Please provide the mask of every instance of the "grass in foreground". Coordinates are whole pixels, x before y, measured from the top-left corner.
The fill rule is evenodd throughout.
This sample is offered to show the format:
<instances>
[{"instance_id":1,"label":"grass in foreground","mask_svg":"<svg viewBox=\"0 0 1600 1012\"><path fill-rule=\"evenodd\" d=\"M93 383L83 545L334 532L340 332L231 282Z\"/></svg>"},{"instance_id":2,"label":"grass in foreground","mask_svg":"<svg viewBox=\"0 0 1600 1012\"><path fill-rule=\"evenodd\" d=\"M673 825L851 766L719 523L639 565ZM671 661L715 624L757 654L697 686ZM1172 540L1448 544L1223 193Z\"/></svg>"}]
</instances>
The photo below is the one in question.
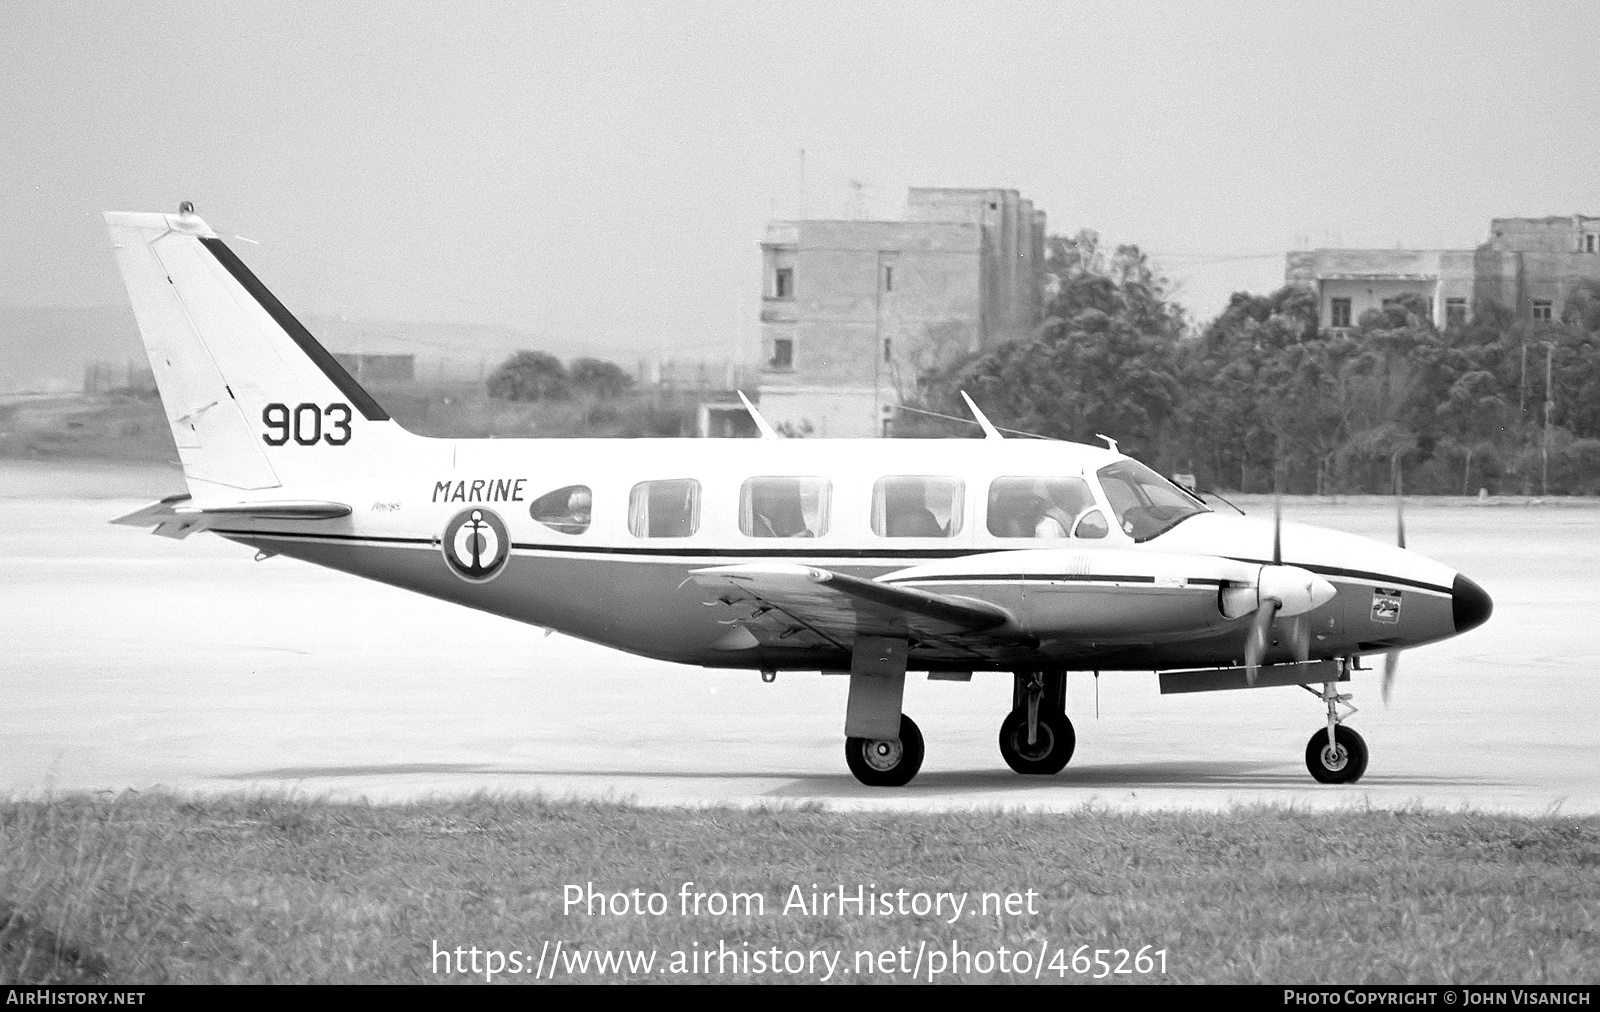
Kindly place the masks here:
<instances>
[{"instance_id":1,"label":"grass in foreground","mask_svg":"<svg viewBox=\"0 0 1600 1012\"><path fill-rule=\"evenodd\" d=\"M523 951L530 967L547 940L567 950L658 949L655 972L562 974L559 980L815 980L823 975L664 974L671 953L718 948L841 951L842 980L907 981L906 972L861 975L856 951L935 949L1064 951L1065 980L1076 947L1166 949L1166 975L1112 977L1180 982L1592 982L1600 940L1600 819L1407 812L1312 813L1250 808L1226 814L837 813L819 810L651 810L611 804L479 798L391 807L273 798L202 799L130 794L108 800L77 797L0 804L0 982L398 982L483 980L483 974L434 973L433 946ZM1035 913L964 915L951 925L936 916L781 913L792 885L811 886L965 893L971 910L985 893L1036 892ZM637 889L665 894L665 916L563 914L564 886L591 883L607 893ZM680 914L682 883L692 891L762 893L765 914ZM1007 979L993 967L946 974L943 980Z\"/></svg>"}]
</instances>

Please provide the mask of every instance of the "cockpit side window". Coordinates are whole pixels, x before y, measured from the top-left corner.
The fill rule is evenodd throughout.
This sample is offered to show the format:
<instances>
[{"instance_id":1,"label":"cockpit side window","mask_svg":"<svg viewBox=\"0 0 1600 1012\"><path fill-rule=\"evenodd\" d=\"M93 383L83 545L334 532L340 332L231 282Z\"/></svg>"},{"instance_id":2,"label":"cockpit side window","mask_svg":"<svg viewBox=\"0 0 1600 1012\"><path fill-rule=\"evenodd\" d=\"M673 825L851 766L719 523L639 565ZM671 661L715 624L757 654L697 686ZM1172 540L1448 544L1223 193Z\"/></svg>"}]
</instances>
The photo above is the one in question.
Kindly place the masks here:
<instances>
[{"instance_id":1,"label":"cockpit side window","mask_svg":"<svg viewBox=\"0 0 1600 1012\"><path fill-rule=\"evenodd\" d=\"M880 536L895 538L904 537L948 538L957 536L961 531L964 484L960 478L940 476L886 476L878 480L874 486L871 521L873 532Z\"/></svg>"},{"instance_id":2,"label":"cockpit side window","mask_svg":"<svg viewBox=\"0 0 1600 1012\"><path fill-rule=\"evenodd\" d=\"M665 538L688 537L697 532L700 512L700 483L693 479L668 479L643 482L635 485L630 493L629 506L629 529L634 536L644 538Z\"/></svg>"},{"instance_id":3,"label":"cockpit side window","mask_svg":"<svg viewBox=\"0 0 1600 1012\"><path fill-rule=\"evenodd\" d=\"M592 508L592 492L587 485L571 485L554 490L539 497L530 504L529 511L531 518L563 534L575 535L584 533L590 527Z\"/></svg>"},{"instance_id":4,"label":"cockpit side window","mask_svg":"<svg viewBox=\"0 0 1600 1012\"><path fill-rule=\"evenodd\" d=\"M828 532L831 481L820 477L754 477L743 482L740 495L740 530L747 536L763 538L792 538L821 537Z\"/></svg>"},{"instance_id":5,"label":"cockpit side window","mask_svg":"<svg viewBox=\"0 0 1600 1012\"><path fill-rule=\"evenodd\" d=\"M1081 517L1095 505L1088 483L1080 477L999 477L991 483L988 496L987 527L991 535L1010 538L1064 538L1072 534Z\"/></svg>"},{"instance_id":6,"label":"cockpit side window","mask_svg":"<svg viewBox=\"0 0 1600 1012\"><path fill-rule=\"evenodd\" d=\"M1209 509L1146 466L1130 459L1116 462L1096 471L1102 487L1122 530L1136 542L1146 541L1159 535L1189 517Z\"/></svg>"}]
</instances>

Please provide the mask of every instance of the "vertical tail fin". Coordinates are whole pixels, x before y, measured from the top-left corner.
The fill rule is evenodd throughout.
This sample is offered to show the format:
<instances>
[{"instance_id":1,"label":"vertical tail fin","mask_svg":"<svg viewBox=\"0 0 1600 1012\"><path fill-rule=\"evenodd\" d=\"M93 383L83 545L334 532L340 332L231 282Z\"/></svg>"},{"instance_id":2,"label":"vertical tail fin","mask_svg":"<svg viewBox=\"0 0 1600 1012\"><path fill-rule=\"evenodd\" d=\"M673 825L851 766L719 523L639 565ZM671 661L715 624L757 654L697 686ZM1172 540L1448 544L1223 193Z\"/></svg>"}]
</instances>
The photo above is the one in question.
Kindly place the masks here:
<instances>
[{"instance_id":1,"label":"vertical tail fin","mask_svg":"<svg viewBox=\"0 0 1600 1012\"><path fill-rule=\"evenodd\" d=\"M360 472L413 440L202 221L185 207L179 214L106 213L107 225L191 490L195 495L277 487Z\"/></svg>"}]
</instances>

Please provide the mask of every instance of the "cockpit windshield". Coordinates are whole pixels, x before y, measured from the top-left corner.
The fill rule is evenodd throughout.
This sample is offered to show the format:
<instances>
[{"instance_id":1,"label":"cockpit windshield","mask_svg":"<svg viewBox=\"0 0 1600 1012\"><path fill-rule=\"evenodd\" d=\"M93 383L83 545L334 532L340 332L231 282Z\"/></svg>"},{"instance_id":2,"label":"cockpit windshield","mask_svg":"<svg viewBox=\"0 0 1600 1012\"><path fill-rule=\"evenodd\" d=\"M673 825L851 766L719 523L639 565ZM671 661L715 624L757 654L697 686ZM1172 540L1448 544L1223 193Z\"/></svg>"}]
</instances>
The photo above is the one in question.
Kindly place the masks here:
<instances>
[{"instance_id":1,"label":"cockpit windshield","mask_svg":"<svg viewBox=\"0 0 1600 1012\"><path fill-rule=\"evenodd\" d=\"M1136 542L1146 541L1163 533L1190 516L1209 511L1207 507L1148 467L1128 458L1099 469L1097 474L1120 528Z\"/></svg>"}]
</instances>

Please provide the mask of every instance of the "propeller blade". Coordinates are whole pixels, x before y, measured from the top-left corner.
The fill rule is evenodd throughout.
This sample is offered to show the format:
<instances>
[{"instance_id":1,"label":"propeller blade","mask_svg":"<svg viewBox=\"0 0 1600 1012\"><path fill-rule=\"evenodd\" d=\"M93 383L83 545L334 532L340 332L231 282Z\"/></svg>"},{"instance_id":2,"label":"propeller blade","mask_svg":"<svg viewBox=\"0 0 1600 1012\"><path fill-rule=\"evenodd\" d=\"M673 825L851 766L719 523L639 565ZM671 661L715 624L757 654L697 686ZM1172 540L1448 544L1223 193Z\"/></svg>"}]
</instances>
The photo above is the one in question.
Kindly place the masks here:
<instances>
[{"instance_id":1,"label":"propeller blade","mask_svg":"<svg viewBox=\"0 0 1600 1012\"><path fill-rule=\"evenodd\" d=\"M1272 565L1282 565L1281 538L1282 504L1281 494L1275 494L1274 505L1274 524Z\"/></svg>"},{"instance_id":2,"label":"propeller blade","mask_svg":"<svg viewBox=\"0 0 1600 1012\"><path fill-rule=\"evenodd\" d=\"M1302 614L1293 617L1290 621L1289 637L1294 657L1296 661L1303 663L1309 660L1311 628L1307 615Z\"/></svg>"},{"instance_id":3,"label":"propeller blade","mask_svg":"<svg viewBox=\"0 0 1600 1012\"><path fill-rule=\"evenodd\" d=\"M1399 661L1401 650L1391 650L1386 653L1385 657L1382 686L1382 698L1386 707L1389 703L1392 692L1393 685L1397 675Z\"/></svg>"},{"instance_id":4,"label":"propeller blade","mask_svg":"<svg viewBox=\"0 0 1600 1012\"><path fill-rule=\"evenodd\" d=\"M1276 598L1268 598L1260 603L1253 620L1246 641L1245 662L1248 685L1253 686L1270 640L1270 627L1281 604Z\"/></svg>"},{"instance_id":5,"label":"propeller blade","mask_svg":"<svg viewBox=\"0 0 1600 1012\"><path fill-rule=\"evenodd\" d=\"M1403 484L1401 476L1401 471L1397 466L1395 472L1396 521L1397 525L1397 546L1403 549L1406 547L1406 537L1403 504Z\"/></svg>"}]
</instances>

